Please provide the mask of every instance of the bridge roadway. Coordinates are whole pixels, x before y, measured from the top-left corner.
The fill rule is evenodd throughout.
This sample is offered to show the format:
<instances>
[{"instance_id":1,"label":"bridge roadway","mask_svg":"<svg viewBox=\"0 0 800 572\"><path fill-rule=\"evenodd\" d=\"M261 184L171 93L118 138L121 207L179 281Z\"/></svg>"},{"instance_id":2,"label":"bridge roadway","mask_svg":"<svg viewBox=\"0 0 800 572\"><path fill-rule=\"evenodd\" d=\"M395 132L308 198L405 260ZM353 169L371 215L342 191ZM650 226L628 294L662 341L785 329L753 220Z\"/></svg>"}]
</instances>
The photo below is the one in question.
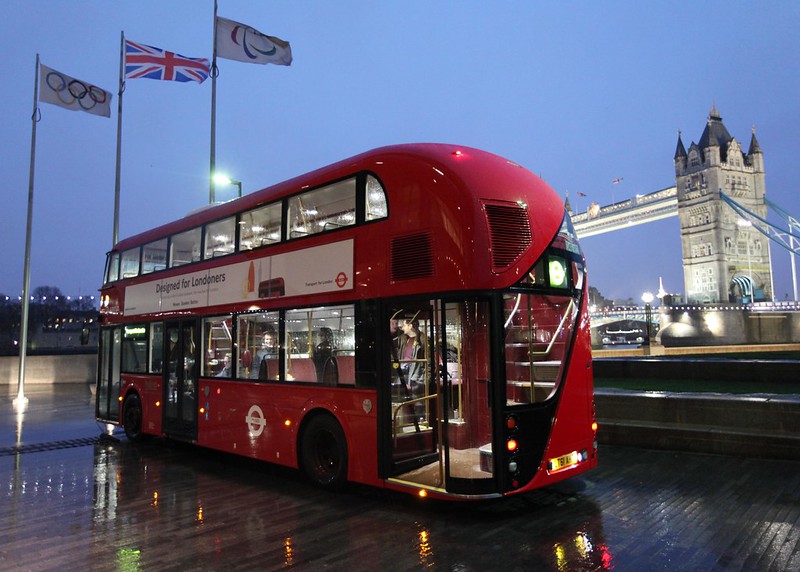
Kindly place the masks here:
<instances>
[{"instance_id":1,"label":"bridge roadway","mask_svg":"<svg viewBox=\"0 0 800 572\"><path fill-rule=\"evenodd\" d=\"M467 503L431 502L361 486L336 495L315 489L291 471L186 446L156 441L145 446L100 440L86 384L61 384L32 388L27 412L20 417L11 409L12 391L0 393L0 569L5 570L310 570L387 571L446 570L800 570L800 462L756 459L601 445L599 469L552 488L495 502Z\"/></svg>"}]
</instances>

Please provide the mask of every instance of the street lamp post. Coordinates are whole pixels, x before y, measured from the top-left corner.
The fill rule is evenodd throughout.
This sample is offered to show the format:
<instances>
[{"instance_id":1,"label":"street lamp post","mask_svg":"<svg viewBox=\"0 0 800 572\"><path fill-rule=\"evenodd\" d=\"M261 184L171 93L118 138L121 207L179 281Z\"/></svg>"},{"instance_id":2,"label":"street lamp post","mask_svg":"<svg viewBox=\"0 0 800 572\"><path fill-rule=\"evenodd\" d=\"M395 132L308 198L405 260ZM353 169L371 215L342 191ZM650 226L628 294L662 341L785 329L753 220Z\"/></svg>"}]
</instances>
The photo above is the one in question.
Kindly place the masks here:
<instances>
[{"instance_id":1,"label":"street lamp post","mask_svg":"<svg viewBox=\"0 0 800 572\"><path fill-rule=\"evenodd\" d=\"M651 327L652 311L651 304L655 296L650 292L648 291L642 294L642 301L645 302L645 323L646 327L644 341L642 345L648 352L649 350L651 339Z\"/></svg>"},{"instance_id":2,"label":"street lamp post","mask_svg":"<svg viewBox=\"0 0 800 572\"><path fill-rule=\"evenodd\" d=\"M217 184L221 184L236 185L238 191L237 196L241 199L242 193L242 182L237 180L232 179L225 175L218 173L214 173L214 182Z\"/></svg>"}]
</instances>

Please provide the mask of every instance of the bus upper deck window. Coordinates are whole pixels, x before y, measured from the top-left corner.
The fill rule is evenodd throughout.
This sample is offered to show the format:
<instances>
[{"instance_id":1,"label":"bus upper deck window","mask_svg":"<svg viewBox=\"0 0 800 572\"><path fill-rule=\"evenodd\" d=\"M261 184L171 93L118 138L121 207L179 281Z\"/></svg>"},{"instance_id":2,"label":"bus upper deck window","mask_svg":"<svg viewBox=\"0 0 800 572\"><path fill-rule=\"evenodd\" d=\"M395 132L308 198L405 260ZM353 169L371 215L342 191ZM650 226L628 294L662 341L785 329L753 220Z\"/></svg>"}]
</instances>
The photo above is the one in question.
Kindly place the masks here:
<instances>
[{"instance_id":1,"label":"bus upper deck window","mask_svg":"<svg viewBox=\"0 0 800 572\"><path fill-rule=\"evenodd\" d=\"M126 251L122 254L121 263L121 278L131 278L139 275L140 264L140 248L138 247Z\"/></svg>"},{"instance_id":2,"label":"bus upper deck window","mask_svg":"<svg viewBox=\"0 0 800 572\"><path fill-rule=\"evenodd\" d=\"M235 217L228 217L228 218L208 224L205 229L205 246L204 259L212 258L229 254L234 252L235 240Z\"/></svg>"},{"instance_id":3,"label":"bus upper deck window","mask_svg":"<svg viewBox=\"0 0 800 572\"><path fill-rule=\"evenodd\" d=\"M167 260L167 239L164 238L147 244L143 246L142 267L142 274L165 269Z\"/></svg>"},{"instance_id":4,"label":"bus upper deck window","mask_svg":"<svg viewBox=\"0 0 800 572\"><path fill-rule=\"evenodd\" d=\"M174 235L172 238L170 246L170 267L174 267L179 266L200 260L201 227L199 227Z\"/></svg>"},{"instance_id":5,"label":"bus upper deck window","mask_svg":"<svg viewBox=\"0 0 800 572\"><path fill-rule=\"evenodd\" d=\"M289 199L288 220L288 238L298 238L355 224L356 178L351 178L330 185L307 192Z\"/></svg>"},{"instance_id":6,"label":"bus upper deck window","mask_svg":"<svg viewBox=\"0 0 800 572\"><path fill-rule=\"evenodd\" d=\"M108 258L105 283L113 282L119 279L119 269L120 253L109 253Z\"/></svg>"},{"instance_id":7,"label":"bus upper deck window","mask_svg":"<svg viewBox=\"0 0 800 572\"><path fill-rule=\"evenodd\" d=\"M387 217L388 213L388 209L386 195L383 187L379 181L372 175L368 175L366 179L365 192L366 215L365 219L368 221Z\"/></svg>"},{"instance_id":8,"label":"bus upper deck window","mask_svg":"<svg viewBox=\"0 0 800 572\"><path fill-rule=\"evenodd\" d=\"M276 203L245 212L240 215L239 222L240 227L239 250L245 251L269 244L276 243L281 240L281 203Z\"/></svg>"}]
</instances>

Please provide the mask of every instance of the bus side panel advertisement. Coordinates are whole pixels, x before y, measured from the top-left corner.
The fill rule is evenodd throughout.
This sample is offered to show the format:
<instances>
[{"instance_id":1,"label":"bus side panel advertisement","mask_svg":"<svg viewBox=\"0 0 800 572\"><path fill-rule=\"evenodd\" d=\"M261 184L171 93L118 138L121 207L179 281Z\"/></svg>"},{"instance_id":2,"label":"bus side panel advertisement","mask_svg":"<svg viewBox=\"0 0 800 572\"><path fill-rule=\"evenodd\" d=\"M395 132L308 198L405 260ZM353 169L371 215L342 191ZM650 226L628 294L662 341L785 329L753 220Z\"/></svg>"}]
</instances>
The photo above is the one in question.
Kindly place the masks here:
<instances>
[{"instance_id":1,"label":"bus side panel advertisement","mask_svg":"<svg viewBox=\"0 0 800 572\"><path fill-rule=\"evenodd\" d=\"M353 289L354 248L353 239L233 264L136 284L126 288L124 315L133 316L150 313L186 310L267 298L306 295Z\"/></svg>"}]
</instances>

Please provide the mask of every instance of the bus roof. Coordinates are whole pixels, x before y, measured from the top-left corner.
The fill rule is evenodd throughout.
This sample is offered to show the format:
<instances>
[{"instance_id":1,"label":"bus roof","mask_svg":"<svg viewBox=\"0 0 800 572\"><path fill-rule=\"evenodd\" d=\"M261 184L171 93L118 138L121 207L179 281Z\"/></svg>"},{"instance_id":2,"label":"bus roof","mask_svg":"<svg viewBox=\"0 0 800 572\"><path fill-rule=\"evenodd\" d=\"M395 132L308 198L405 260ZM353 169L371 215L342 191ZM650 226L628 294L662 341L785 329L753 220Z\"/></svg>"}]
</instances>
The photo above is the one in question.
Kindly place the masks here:
<instances>
[{"instance_id":1,"label":"bus roof","mask_svg":"<svg viewBox=\"0 0 800 572\"><path fill-rule=\"evenodd\" d=\"M272 202L365 171L376 172L380 177L387 169L402 172L408 165L421 162L431 164L441 176L457 181L459 189L471 189L476 193L490 188L494 197L505 192L509 201L515 201L515 188L532 188L543 193L537 193L537 220L546 227L539 229L552 236L556 232L564 213L564 202L542 181L531 172L514 162L497 155L471 147L438 143L415 143L394 145L377 148L256 191L235 200L196 209L180 219L166 223L120 241L113 250L123 251L160 238ZM498 181L498 172L506 173L506 179ZM542 210L548 211L541 220Z\"/></svg>"}]
</instances>

